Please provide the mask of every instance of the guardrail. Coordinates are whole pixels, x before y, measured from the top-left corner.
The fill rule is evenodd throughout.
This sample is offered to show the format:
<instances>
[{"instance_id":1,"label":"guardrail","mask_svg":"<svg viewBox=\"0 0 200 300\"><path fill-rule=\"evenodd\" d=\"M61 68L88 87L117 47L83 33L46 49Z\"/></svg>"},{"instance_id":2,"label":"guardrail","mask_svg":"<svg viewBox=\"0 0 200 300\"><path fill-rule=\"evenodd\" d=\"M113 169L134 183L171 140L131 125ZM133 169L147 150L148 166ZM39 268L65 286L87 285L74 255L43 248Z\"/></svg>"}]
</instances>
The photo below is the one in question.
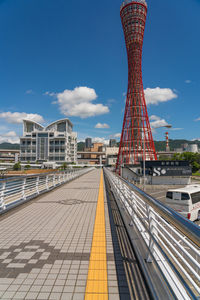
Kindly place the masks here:
<instances>
[{"instance_id":1,"label":"guardrail","mask_svg":"<svg viewBox=\"0 0 200 300\"><path fill-rule=\"evenodd\" d=\"M2 213L13 207L18 205L35 197L43 193L51 190L82 175L92 170L94 168L86 168L82 169L75 169L68 171L56 173L52 173L36 175L32 175L20 177L11 178L0 180L0 213Z\"/></svg>"},{"instance_id":2,"label":"guardrail","mask_svg":"<svg viewBox=\"0 0 200 300\"><path fill-rule=\"evenodd\" d=\"M146 260L147 264L151 262L155 263L164 284L170 292L170 299L199 299L200 295L200 252L199 248L200 242L200 228L160 202L133 185L107 169L103 169L108 180L115 198L120 204L130 221L130 226L134 225L143 243L146 247L146 251L147 255Z\"/></svg>"}]
</instances>

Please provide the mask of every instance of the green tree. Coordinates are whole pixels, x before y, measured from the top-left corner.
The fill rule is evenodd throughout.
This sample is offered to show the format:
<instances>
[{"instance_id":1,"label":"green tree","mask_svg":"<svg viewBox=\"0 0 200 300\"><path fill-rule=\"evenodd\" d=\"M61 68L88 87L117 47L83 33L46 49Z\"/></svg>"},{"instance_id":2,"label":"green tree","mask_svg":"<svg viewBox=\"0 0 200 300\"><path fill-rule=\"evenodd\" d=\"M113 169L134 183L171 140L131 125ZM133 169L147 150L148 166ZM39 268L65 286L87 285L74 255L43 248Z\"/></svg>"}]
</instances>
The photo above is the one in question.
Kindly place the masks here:
<instances>
[{"instance_id":1,"label":"green tree","mask_svg":"<svg viewBox=\"0 0 200 300\"><path fill-rule=\"evenodd\" d=\"M172 160L181 160L188 161L191 167L192 167L192 171L193 173L197 172L200 168L200 154L198 153L186 152L182 152L184 153L179 154L181 153L175 153L172 158Z\"/></svg>"},{"instance_id":2,"label":"green tree","mask_svg":"<svg viewBox=\"0 0 200 300\"><path fill-rule=\"evenodd\" d=\"M191 166L192 164L192 172L195 173L198 171L199 171L200 167L200 164L198 162L194 161L195 162L192 162Z\"/></svg>"},{"instance_id":3,"label":"green tree","mask_svg":"<svg viewBox=\"0 0 200 300\"><path fill-rule=\"evenodd\" d=\"M67 164L68 163L64 162L61 167L62 167L62 169L66 170L67 168Z\"/></svg>"},{"instance_id":4,"label":"green tree","mask_svg":"<svg viewBox=\"0 0 200 300\"><path fill-rule=\"evenodd\" d=\"M32 167L28 164L29 165L25 165L25 169L27 170L31 168Z\"/></svg>"},{"instance_id":5,"label":"green tree","mask_svg":"<svg viewBox=\"0 0 200 300\"><path fill-rule=\"evenodd\" d=\"M15 163L13 167L13 170L16 171L21 170L21 165L18 161L18 163Z\"/></svg>"}]
</instances>

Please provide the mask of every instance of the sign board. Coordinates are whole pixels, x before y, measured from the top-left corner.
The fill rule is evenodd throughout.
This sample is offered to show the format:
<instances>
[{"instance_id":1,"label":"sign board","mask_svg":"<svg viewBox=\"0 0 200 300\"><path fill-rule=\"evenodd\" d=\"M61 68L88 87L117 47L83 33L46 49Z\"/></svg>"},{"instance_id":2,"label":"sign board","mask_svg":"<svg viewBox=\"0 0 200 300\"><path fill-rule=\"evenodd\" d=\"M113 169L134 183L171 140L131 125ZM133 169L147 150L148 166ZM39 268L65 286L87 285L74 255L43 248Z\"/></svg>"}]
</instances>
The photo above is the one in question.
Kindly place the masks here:
<instances>
[{"instance_id":1,"label":"sign board","mask_svg":"<svg viewBox=\"0 0 200 300\"><path fill-rule=\"evenodd\" d=\"M189 162L185 161L146 161L145 164L146 171L146 175L155 176L191 176L192 174L192 170L190 166L189 167ZM143 171L143 162L141 162L141 167Z\"/></svg>"}]
</instances>

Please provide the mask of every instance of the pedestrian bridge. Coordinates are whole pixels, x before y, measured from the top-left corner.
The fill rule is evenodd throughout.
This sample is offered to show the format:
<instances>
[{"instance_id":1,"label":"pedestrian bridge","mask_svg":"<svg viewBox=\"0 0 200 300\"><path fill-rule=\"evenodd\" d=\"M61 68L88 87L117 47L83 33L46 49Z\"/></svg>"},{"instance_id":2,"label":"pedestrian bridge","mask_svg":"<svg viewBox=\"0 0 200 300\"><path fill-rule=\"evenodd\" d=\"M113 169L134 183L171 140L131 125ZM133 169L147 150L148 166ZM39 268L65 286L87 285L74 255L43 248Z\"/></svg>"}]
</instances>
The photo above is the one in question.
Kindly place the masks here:
<instances>
[{"instance_id":1,"label":"pedestrian bridge","mask_svg":"<svg viewBox=\"0 0 200 300\"><path fill-rule=\"evenodd\" d=\"M2 180L0 184L0 226L1 230L0 241L0 299L58 300L105 299L113 300L140 299L199 299L200 293L200 254L199 250L200 240L199 227L186 220L151 197L106 169L85 168L81 170L38 176L32 176L9 180Z\"/></svg>"}]
</instances>

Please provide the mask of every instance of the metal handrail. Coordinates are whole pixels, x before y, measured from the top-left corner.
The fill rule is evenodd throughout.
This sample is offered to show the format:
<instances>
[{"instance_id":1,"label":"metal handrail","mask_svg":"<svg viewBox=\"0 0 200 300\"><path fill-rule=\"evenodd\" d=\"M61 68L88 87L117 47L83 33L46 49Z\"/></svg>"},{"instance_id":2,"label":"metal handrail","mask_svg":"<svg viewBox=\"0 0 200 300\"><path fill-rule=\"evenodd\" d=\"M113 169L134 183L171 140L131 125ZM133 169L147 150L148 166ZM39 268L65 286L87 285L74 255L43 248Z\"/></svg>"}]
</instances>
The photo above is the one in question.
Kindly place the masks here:
<instances>
[{"instance_id":1,"label":"metal handrail","mask_svg":"<svg viewBox=\"0 0 200 300\"><path fill-rule=\"evenodd\" d=\"M95 168L87 168L81 169L71 169L64 172L45 173L17 177L4 179L0 181L0 214L4 213L9 209L18 205L35 197L40 194L48 191L73 179L77 178L86 173L90 171Z\"/></svg>"},{"instance_id":2,"label":"metal handrail","mask_svg":"<svg viewBox=\"0 0 200 300\"><path fill-rule=\"evenodd\" d=\"M76 172L83 169L81 168L75 168L77 169L72 169L61 171L57 171L57 170L53 172L38 173L34 174L26 174L17 176L13 176L5 178L1 178L0 180L0 184L4 182L6 182L16 180L27 178L41 177L46 177L46 175L59 174L63 173L61 172L69 173L73 171L74 172Z\"/></svg>"},{"instance_id":3,"label":"metal handrail","mask_svg":"<svg viewBox=\"0 0 200 300\"><path fill-rule=\"evenodd\" d=\"M194 224L135 186L112 172L105 168L105 174L110 184L112 192L123 212L124 216L128 217L131 221L130 226L134 226L141 238L142 245L146 246L146 262L154 262L158 270L163 283L168 289L175 299L197 299L200 295L200 261L199 240L200 230L198 226ZM144 259L139 258L140 262ZM138 245L133 246L137 248Z\"/></svg>"},{"instance_id":4,"label":"metal handrail","mask_svg":"<svg viewBox=\"0 0 200 300\"><path fill-rule=\"evenodd\" d=\"M189 220L185 218L180 214L167 206L158 200L154 198L136 186L124 179L120 177L119 177L125 184L145 198L145 202L152 206L153 209L167 221L174 226L193 242L195 244L199 247L200 247L200 230L199 226Z\"/></svg>"}]
</instances>

